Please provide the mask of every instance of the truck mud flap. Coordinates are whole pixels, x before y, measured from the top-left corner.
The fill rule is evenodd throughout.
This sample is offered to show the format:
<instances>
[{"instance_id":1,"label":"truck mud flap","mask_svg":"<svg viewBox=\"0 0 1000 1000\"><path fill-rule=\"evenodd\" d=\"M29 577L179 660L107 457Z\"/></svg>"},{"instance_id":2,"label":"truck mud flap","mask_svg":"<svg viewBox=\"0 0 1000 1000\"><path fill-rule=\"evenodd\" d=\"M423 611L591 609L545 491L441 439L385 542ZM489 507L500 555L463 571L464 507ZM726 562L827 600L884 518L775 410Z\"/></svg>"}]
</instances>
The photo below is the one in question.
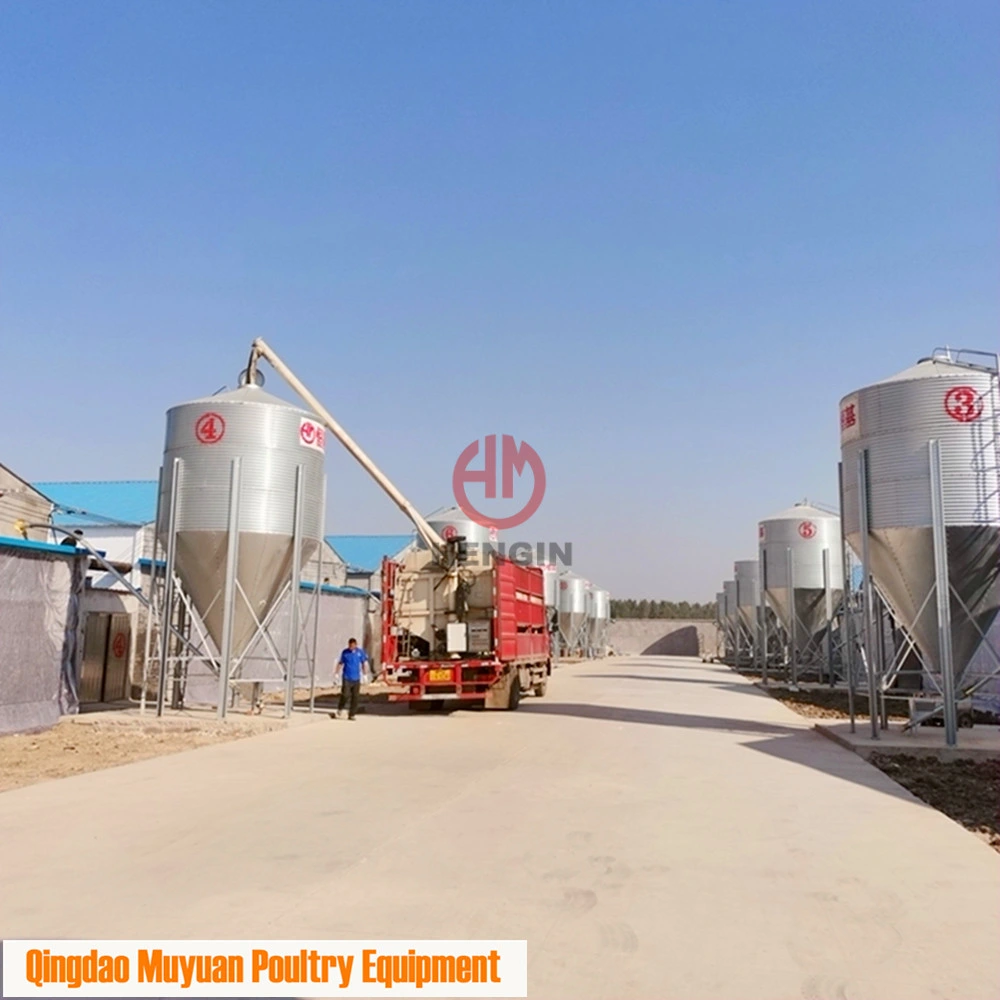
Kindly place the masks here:
<instances>
[{"instance_id":1,"label":"truck mud flap","mask_svg":"<svg viewBox=\"0 0 1000 1000\"><path fill-rule=\"evenodd\" d=\"M484 704L486 709L495 709L504 710L508 708L511 687L514 677L518 675L516 669L508 669L487 691Z\"/></svg>"}]
</instances>

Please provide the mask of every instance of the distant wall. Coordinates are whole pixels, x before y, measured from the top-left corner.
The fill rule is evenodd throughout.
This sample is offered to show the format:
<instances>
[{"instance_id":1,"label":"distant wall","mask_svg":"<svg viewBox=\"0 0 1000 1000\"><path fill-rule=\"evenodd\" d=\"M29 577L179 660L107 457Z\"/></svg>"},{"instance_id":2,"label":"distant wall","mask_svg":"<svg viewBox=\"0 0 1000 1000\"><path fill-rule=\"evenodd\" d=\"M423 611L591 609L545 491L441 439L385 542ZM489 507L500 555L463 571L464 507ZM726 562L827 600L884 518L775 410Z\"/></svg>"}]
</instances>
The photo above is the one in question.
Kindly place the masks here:
<instances>
[{"instance_id":1,"label":"distant wall","mask_svg":"<svg viewBox=\"0 0 1000 1000\"><path fill-rule=\"evenodd\" d=\"M609 634L609 643L617 655L716 656L716 627L714 621L698 620L693 621L658 619L621 619L611 622Z\"/></svg>"}]
</instances>

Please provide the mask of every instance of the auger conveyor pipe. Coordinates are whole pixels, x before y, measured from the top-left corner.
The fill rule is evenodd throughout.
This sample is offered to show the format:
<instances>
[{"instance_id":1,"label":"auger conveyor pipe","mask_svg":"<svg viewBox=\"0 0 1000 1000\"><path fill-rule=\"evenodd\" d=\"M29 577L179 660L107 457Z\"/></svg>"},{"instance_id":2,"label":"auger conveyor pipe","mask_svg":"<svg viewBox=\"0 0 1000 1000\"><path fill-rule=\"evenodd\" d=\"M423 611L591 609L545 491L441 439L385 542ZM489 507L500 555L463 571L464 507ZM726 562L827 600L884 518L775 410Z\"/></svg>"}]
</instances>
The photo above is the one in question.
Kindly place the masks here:
<instances>
[{"instance_id":1,"label":"auger conveyor pipe","mask_svg":"<svg viewBox=\"0 0 1000 1000\"><path fill-rule=\"evenodd\" d=\"M247 375L249 384L253 384L258 360L263 357L305 402L316 415L372 477L411 521L421 537L430 548L441 556L446 554L447 544L419 512L384 474L320 402L262 338L253 340Z\"/></svg>"}]
</instances>

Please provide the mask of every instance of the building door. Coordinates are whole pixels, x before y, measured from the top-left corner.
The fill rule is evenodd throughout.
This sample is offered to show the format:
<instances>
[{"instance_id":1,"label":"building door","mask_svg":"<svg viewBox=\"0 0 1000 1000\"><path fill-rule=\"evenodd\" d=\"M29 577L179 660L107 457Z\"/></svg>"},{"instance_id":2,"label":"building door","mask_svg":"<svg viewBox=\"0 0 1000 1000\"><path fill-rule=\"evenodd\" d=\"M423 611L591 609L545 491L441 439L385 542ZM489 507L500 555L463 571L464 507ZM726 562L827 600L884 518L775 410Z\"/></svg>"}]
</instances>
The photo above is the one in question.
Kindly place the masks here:
<instances>
[{"instance_id":1,"label":"building door","mask_svg":"<svg viewBox=\"0 0 1000 1000\"><path fill-rule=\"evenodd\" d=\"M111 702L125 699L128 694L128 674L131 640L130 615L122 613L116 613L109 616L108 638L106 646L106 653L102 701Z\"/></svg>"},{"instance_id":2,"label":"building door","mask_svg":"<svg viewBox=\"0 0 1000 1000\"><path fill-rule=\"evenodd\" d=\"M127 696L129 655L131 644L130 616L126 614L113 614L90 612L86 618L83 661L81 669L79 695L82 705L121 700Z\"/></svg>"}]
</instances>

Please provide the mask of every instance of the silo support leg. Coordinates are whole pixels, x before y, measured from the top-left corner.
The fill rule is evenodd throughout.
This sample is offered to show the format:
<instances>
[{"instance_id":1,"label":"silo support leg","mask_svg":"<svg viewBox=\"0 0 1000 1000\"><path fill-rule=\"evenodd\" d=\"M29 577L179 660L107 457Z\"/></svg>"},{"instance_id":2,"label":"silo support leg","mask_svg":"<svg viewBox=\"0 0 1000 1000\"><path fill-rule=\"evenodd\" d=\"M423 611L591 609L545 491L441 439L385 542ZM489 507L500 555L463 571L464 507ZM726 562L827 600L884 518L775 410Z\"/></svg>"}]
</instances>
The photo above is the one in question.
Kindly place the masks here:
<instances>
[{"instance_id":1,"label":"silo support leg","mask_svg":"<svg viewBox=\"0 0 1000 1000\"><path fill-rule=\"evenodd\" d=\"M220 651L217 715L221 719L225 718L228 706L230 671L232 658L234 614L236 595L236 581L238 566L240 496L241 480L241 460L238 456L232 460L231 468L226 565L224 588L222 647Z\"/></svg>"},{"instance_id":2,"label":"silo support leg","mask_svg":"<svg viewBox=\"0 0 1000 1000\"><path fill-rule=\"evenodd\" d=\"M944 510L940 444L937 439L929 441L929 461L931 485L932 528L935 570L935 587L937 602L939 661L942 680L942 693L944 701L944 718L946 745L951 746L957 745L957 716L953 662L952 633L950 599L951 589L949 580L946 531L944 520Z\"/></svg>"}]
</instances>

